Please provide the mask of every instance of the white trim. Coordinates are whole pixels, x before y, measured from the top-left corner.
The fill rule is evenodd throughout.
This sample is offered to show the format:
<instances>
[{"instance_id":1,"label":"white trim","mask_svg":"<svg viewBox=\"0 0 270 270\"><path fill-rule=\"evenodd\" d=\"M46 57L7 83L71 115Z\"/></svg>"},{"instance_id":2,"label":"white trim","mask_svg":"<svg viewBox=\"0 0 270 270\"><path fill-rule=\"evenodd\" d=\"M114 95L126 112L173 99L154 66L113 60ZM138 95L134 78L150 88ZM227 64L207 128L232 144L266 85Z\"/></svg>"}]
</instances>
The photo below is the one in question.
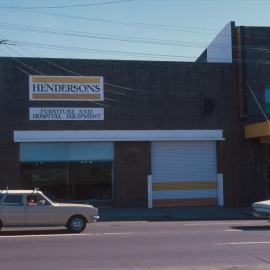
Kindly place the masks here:
<instances>
[{"instance_id":1,"label":"white trim","mask_svg":"<svg viewBox=\"0 0 270 270\"><path fill-rule=\"evenodd\" d=\"M64 142L74 141L78 142L83 141L172 141L195 140L204 140L211 141L224 140L222 130L56 130L36 131L31 130L27 131L14 131L14 141L17 142Z\"/></svg>"}]
</instances>

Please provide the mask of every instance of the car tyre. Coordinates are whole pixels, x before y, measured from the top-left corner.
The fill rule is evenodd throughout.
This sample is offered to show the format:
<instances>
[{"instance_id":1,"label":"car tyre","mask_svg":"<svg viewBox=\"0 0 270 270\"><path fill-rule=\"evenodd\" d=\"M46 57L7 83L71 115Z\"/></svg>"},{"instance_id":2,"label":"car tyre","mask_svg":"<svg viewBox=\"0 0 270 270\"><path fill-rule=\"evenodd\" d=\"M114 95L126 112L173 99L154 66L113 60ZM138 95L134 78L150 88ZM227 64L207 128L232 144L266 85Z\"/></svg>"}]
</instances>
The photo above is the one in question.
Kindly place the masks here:
<instances>
[{"instance_id":1,"label":"car tyre","mask_svg":"<svg viewBox=\"0 0 270 270\"><path fill-rule=\"evenodd\" d=\"M85 229L86 225L86 221L84 217L80 216L74 216L69 219L69 220L66 227L67 227L68 231L74 233L79 233L83 231Z\"/></svg>"}]
</instances>

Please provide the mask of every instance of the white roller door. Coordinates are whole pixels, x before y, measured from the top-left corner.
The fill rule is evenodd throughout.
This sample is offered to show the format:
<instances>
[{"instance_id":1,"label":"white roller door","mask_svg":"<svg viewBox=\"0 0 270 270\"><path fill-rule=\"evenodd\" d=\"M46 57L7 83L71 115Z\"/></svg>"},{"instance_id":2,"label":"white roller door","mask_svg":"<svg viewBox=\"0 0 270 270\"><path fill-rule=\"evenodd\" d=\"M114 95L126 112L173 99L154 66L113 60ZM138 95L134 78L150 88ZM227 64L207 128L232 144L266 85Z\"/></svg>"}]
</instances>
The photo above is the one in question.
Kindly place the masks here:
<instances>
[{"instance_id":1,"label":"white roller door","mask_svg":"<svg viewBox=\"0 0 270 270\"><path fill-rule=\"evenodd\" d=\"M151 156L152 162L153 201L153 206L165 206L188 205L217 205L217 184L216 180L217 176L216 153L216 141L172 141L170 142L152 142Z\"/></svg>"}]
</instances>

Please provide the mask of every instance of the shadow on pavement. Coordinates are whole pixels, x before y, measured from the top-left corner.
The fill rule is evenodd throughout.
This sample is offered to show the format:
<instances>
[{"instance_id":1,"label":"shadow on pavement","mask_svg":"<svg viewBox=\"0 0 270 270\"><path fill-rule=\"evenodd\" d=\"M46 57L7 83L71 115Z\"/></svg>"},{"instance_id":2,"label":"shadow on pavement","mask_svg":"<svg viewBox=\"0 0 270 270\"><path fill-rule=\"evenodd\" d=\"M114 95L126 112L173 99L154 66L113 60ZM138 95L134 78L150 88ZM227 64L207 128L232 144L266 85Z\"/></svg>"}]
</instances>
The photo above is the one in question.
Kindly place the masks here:
<instances>
[{"instance_id":1,"label":"shadow on pavement","mask_svg":"<svg viewBox=\"0 0 270 270\"><path fill-rule=\"evenodd\" d=\"M71 233L67 230L65 229L61 229L55 230L57 229L54 229L50 230L25 230L17 231L19 230L9 231L0 231L0 239L2 235L3 236L15 236L32 235L37 235L60 234L67 234Z\"/></svg>"},{"instance_id":2,"label":"shadow on pavement","mask_svg":"<svg viewBox=\"0 0 270 270\"><path fill-rule=\"evenodd\" d=\"M270 232L270 225L268 226L231 226L232 229L242 230L245 231L265 231L269 230Z\"/></svg>"}]
</instances>

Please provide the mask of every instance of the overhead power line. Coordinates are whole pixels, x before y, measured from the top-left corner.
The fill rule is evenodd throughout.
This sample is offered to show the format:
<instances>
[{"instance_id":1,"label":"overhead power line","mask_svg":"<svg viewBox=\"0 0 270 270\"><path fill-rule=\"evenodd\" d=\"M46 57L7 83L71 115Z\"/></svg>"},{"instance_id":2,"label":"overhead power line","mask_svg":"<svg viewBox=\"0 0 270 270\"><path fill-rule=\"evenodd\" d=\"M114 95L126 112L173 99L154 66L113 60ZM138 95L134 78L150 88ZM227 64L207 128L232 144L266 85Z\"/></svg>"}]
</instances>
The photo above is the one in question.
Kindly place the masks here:
<instances>
[{"instance_id":1,"label":"overhead power line","mask_svg":"<svg viewBox=\"0 0 270 270\"><path fill-rule=\"evenodd\" d=\"M247 81L247 86L261 111L265 118L267 122L269 121L267 116L259 102L256 96L250 86L248 82ZM135 89L114 84L104 82L104 84L109 85L114 87L131 91L141 92L142 94L142 92L150 94L152 92L140 91L139 89ZM43 58L37 57L44 61L53 65L74 75L75 74L80 76L84 76L83 75L70 70L54 63ZM22 61L18 59L13 57L12 59L14 59L19 63L34 71L40 73L38 74L45 75L44 73L38 71L30 66L26 64ZM101 104L98 102L93 101L88 101L93 103L100 106L104 106L108 108L115 109L115 107L105 104ZM26 71L22 68L17 66L15 66L17 69L24 73L28 75L32 75ZM115 101L116 100L108 99L107 97L107 100ZM126 95L125 93L121 93L122 95ZM114 93L114 91L110 90L112 93ZM76 78L74 78L74 81L76 81ZM10 48L8 49L15 50L11 48ZM0 49L1 50L3 51L4 50ZM119 92L116 93L119 94Z\"/></svg>"},{"instance_id":2,"label":"overhead power line","mask_svg":"<svg viewBox=\"0 0 270 270\"><path fill-rule=\"evenodd\" d=\"M144 44L151 44L160 45L185 47L192 48L207 48L208 43L195 42L187 41L167 40L157 39L144 38L131 36L125 36L108 34L88 33L90 32L74 31L61 29L51 28L45 28L26 25L12 24L0 22L0 27L4 29L19 31L35 32L36 33L48 34L64 36L85 38L94 39L110 40L115 41L128 42ZM265 50L269 50L270 48L265 47L253 46L245 46L241 48L241 51L255 50L259 50L261 51ZM218 46L217 43L216 48L223 49L230 48L222 44ZM238 49L238 46L231 47Z\"/></svg>"},{"instance_id":3,"label":"overhead power line","mask_svg":"<svg viewBox=\"0 0 270 270\"><path fill-rule=\"evenodd\" d=\"M69 69L63 67L55 63L44 58L36 56L43 61L52 65L73 75L79 76L83 76L82 74L75 72ZM16 61L33 71L39 73L37 74L43 75L45 75L41 73L41 72L36 69L32 68L32 66L28 65L27 65L22 61L19 59L15 57ZM106 90L115 94L122 95L127 95L124 93L111 90ZM17 51L13 48L9 48L9 47L7 48L13 51L13 52L15 51L21 55L22 57L26 57L23 55L22 55ZM115 86L117 85L113 85L109 83L104 82L104 84L105 84L117 87ZM109 98L108 98L105 98L106 100L115 101L113 102L117 101ZM29 51L23 48L23 50L24 50L29 53ZM125 87L121 87L122 89ZM75 81L77 80L75 79L74 79ZM124 88L127 89L129 88ZM33 54L32 52L31 54Z\"/></svg>"},{"instance_id":4,"label":"overhead power line","mask_svg":"<svg viewBox=\"0 0 270 270\"><path fill-rule=\"evenodd\" d=\"M120 106L110 105L104 104L104 102L101 104L98 102L87 100L84 102L89 102L95 104L99 106L104 107L113 111L124 112L124 113L128 112L130 113L131 112L137 115L138 115L138 113L137 106L131 106L127 107L123 106L119 107ZM136 91L139 95L135 96L131 95L134 97L138 98L142 97L141 93L152 94L157 94L156 92L150 91L145 91L138 89L134 89L113 84L106 83L108 84L106 85L111 85L111 86L124 89L128 89L134 91ZM191 93L189 92L187 93L159 93L159 95L164 95L169 96L167 95L173 96L173 100L177 101L176 97L182 96L180 97L183 98L183 96L200 96L198 92ZM146 114L150 116L150 117L154 117L156 113L155 112L151 107L151 103L148 110L143 112L144 116ZM13 64L14 67L18 70L27 75L32 75L32 74L17 65ZM171 112L167 114L175 117L179 117L179 114ZM19 59L13 57L11 58L20 64L21 64L22 61L18 62L17 60ZM105 98L109 101L111 99ZM0 47L0 49L2 52L3 50ZM30 69L30 65L25 65L28 66ZM69 72L73 73L75 72L71 71ZM81 75L79 76L83 76L85 75ZM108 91L108 89L105 90Z\"/></svg>"},{"instance_id":5,"label":"overhead power line","mask_svg":"<svg viewBox=\"0 0 270 270\"><path fill-rule=\"evenodd\" d=\"M156 58L160 59L161 58L172 59L175 61L185 60L189 61L192 60L196 60L198 57L179 55L162 54L148 53L142 53L131 51L110 50L94 49L72 46L64 46L49 44L40 43L36 43L20 41L12 41L16 46L19 45L24 47L28 47L46 49L50 49L54 50L78 52L96 53L100 53L112 55L132 56L141 57L147 57L155 59ZM248 59L226 58L221 58L218 57L210 59L222 62L232 60L236 62L240 61L244 63L270 64L270 60L258 59ZM263 51L270 54L270 48ZM241 49L244 50L249 50L247 49ZM262 51L262 49L258 49Z\"/></svg>"},{"instance_id":6,"label":"overhead power line","mask_svg":"<svg viewBox=\"0 0 270 270\"><path fill-rule=\"evenodd\" d=\"M253 97L260 110L267 122L269 122L269 120L261 105L256 96L254 93L254 92L249 84L249 82L247 82L247 86Z\"/></svg>"},{"instance_id":7,"label":"overhead power line","mask_svg":"<svg viewBox=\"0 0 270 270\"><path fill-rule=\"evenodd\" d=\"M247 86L252 95L254 99L261 111L267 122L268 121L269 121L267 116L259 102L256 96L253 91L248 82L247 81ZM39 57L37 58L41 58L44 61L55 66L72 74L75 75L84 76L71 70L63 67L45 59ZM16 58L17 57L12 57L15 61L26 67L35 72L36 72L41 75L46 75L31 66L26 64L22 61L21 60ZM103 83L105 84L114 87L130 91L143 92L136 89L131 88L127 87L124 87L119 85L108 83ZM110 107L108 108L112 108L114 107L105 104L101 104L98 102L93 101L89 101L96 105ZM24 68L18 67L16 66L16 68L26 74L30 75L32 75L23 69ZM17 51L12 48L8 47L10 50L15 51ZM6 42L9 40L4 39L2 41ZM121 93L122 95L126 95L125 93ZM110 91L113 93L115 93L115 91ZM108 99L108 100L115 101L115 100ZM74 78L74 81L76 81L76 78ZM6 46L7 48L6 44L2 43ZM5 54L7 53L4 50ZM1 41L0 39L0 43L1 45ZM3 51L1 48L0 50ZM116 93L119 94L119 92Z\"/></svg>"},{"instance_id":8,"label":"overhead power line","mask_svg":"<svg viewBox=\"0 0 270 270\"><path fill-rule=\"evenodd\" d=\"M135 97L134 94L141 94L139 95L140 97L142 93L149 94L156 94L156 92L151 91L147 90L137 89L121 85L109 83L105 80L104 85L111 86L111 87L123 90L127 90L129 92L122 93L124 92L118 92L114 90L108 89L105 90L108 91L108 92L124 96L128 96L133 95L131 96ZM31 52L20 46L20 48L24 50L26 52L40 59L45 62L54 66L61 70L63 70L71 74L71 75L82 76L87 76L84 74L82 74L74 71L70 69L64 67L58 64L57 64L51 60L45 59L47 58L40 57ZM159 93L166 96L180 96L195 95L195 93L184 93L186 94L180 93L169 93L165 92L167 93ZM115 101L108 98L105 98L108 100ZM22 57L26 57L23 54ZM28 65L30 69L32 67Z\"/></svg>"},{"instance_id":9,"label":"overhead power line","mask_svg":"<svg viewBox=\"0 0 270 270\"><path fill-rule=\"evenodd\" d=\"M43 15L47 15L59 18L61 17L66 18L70 18L80 20L96 21L104 23L115 24L120 25L137 27L154 29L165 30L178 31L194 33L207 34L215 34L221 29L217 28L197 27L184 26L174 25L165 24L147 23L143 22L123 21L109 19L95 18L87 16L88 17L82 16L78 16L72 15L52 12L42 11L35 10L35 13L38 13ZM126 0L129 1L135 1L133 0ZM31 12L31 9L28 10Z\"/></svg>"},{"instance_id":10,"label":"overhead power line","mask_svg":"<svg viewBox=\"0 0 270 270\"><path fill-rule=\"evenodd\" d=\"M39 74L40 75L45 75L43 76L47 75L41 72L35 68L32 67L32 66L25 63L21 60L15 57L11 57L8 53L1 48L0 49L0 50L17 62L27 68L34 72ZM109 105L105 104L101 104L97 101L87 100L85 101L90 102L97 105L101 106L110 107ZM28 75L32 75L32 74L20 67L16 66L16 68ZM111 99L106 98L103 99L105 100L116 101ZM76 82L76 78L73 78L74 82ZM13 51L15 50L11 48L10 48L9 49ZM74 94L72 95L76 96L78 95Z\"/></svg>"},{"instance_id":11,"label":"overhead power line","mask_svg":"<svg viewBox=\"0 0 270 270\"><path fill-rule=\"evenodd\" d=\"M115 24L119 25L136 27L143 28L155 29L159 30L172 31L176 31L201 34L212 35L216 34L216 30L215 29L207 28L200 28L184 27L172 25L151 24L147 23L137 22L127 21L125 22L116 20L106 19L97 18L80 16L64 14L60 13L56 13L41 11L37 11L35 12L43 15L47 15L59 18L61 17L66 18L76 19L77 20L96 21L104 23ZM206 32L209 30L211 32Z\"/></svg>"},{"instance_id":12,"label":"overhead power line","mask_svg":"<svg viewBox=\"0 0 270 270\"><path fill-rule=\"evenodd\" d=\"M112 54L116 55L135 56L147 56L155 58L160 57L172 58L181 59L185 58L186 59L196 59L196 57L185 56L175 55L165 54L145 53L140 53L132 51L111 50L95 49L86 48L82 47L70 46L64 46L49 44L38 43L19 41L14 41L16 45L17 44L28 47L41 48L51 49L65 51L81 52L96 53L101 53L108 54L112 55Z\"/></svg>"},{"instance_id":13,"label":"overhead power line","mask_svg":"<svg viewBox=\"0 0 270 270\"><path fill-rule=\"evenodd\" d=\"M53 9L72 8L84 7L93 6L108 5L115 4L125 2L130 2L134 0L115 0L113 1L108 1L93 3L82 4L68 5L50 6L0 6L0 9L31 9L29 10L38 9Z\"/></svg>"},{"instance_id":14,"label":"overhead power line","mask_svg":"<svg viewBox=\"0 0 270 270\"><path fill-rule=\"evenodd\" d=\"M2 39L2 41L0 38L0 45L16 45L14 44L9 40L7 39Z\"/></svg>"},{"instance_id":15,"label":"overhead power line","mask_svg":"<svg viewBox=\"0 0 270 270\"><path fill-rule=\"evenodd\" d=\"M35 55L33 52L29 52L29 51L22 47L19 48L23 49L26 52L31 54L45 62L52 65L73 75L79 76L83 76L82 74L78 73L64 67L57 64L53 62L48 60L48 59ZM126 95L125 93L113 91L114 90L109 90L107 91L112 92L116 94L122 95ZM134 89L127 88L125 87L121 87L121 89L125 89L126 90L128 89L133 91ZM110 85L111 86L115 86L115 87L117 86L109 83L104 82L104 84Z\"/></svg>"},{"instance_id":16,"label":"overhead power line","mask_svg":"<svg viewBox=\"0 0 270 270\"><path fill-rule=\"evenodd\" d=\"M175 46L190 47L194 47L199 48L207 46L207 43L195 42L189 42L173 40L154 39L138 37L130 36L126 36L107 34L103 34L93 33L78 31L73 31L61 29L49 28L45 28L26 25L13 24L5 23L0 22L0 28L4 29L16 31L22 31L46 34L74 37L97 39L128 42L147 44L166 45Z\"/></svg>"}]
</instances>

